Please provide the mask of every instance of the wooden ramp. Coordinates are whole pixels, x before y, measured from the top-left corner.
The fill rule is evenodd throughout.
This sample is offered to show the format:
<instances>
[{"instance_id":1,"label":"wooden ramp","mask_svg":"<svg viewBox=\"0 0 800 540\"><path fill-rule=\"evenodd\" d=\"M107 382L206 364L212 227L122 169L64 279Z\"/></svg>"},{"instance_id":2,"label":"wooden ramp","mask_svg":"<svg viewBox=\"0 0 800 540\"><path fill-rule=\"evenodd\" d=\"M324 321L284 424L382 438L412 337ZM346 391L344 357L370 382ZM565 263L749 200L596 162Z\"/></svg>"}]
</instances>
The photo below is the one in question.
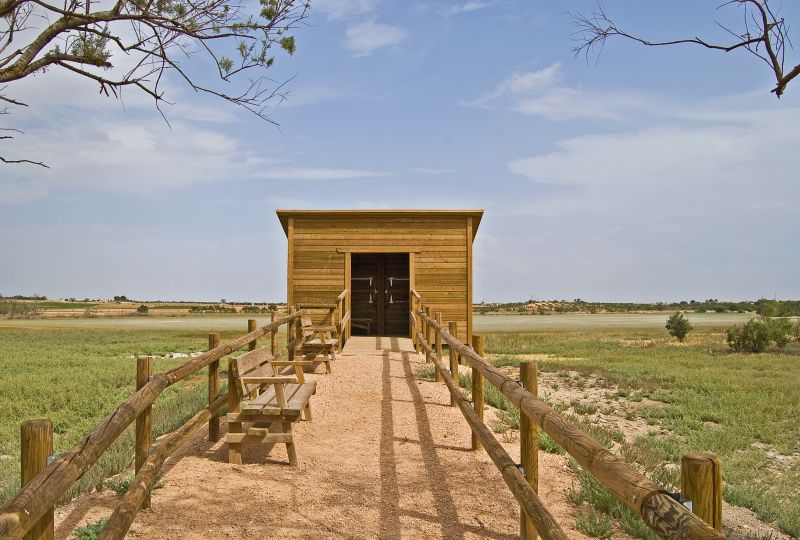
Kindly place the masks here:
<instances>
[{"instance_id":1,"label":"wooden ramp","mask_svg":"<svg viewBox=\"0 0 800 540\"><path fill-rule=\"evenodd\" d=\"M375 336L351 336L347 341L341 354L348 356L364 355L373 356L381 356L385 353L416 353L411 338L399 337Z\"/></svg>"}]
</instances>

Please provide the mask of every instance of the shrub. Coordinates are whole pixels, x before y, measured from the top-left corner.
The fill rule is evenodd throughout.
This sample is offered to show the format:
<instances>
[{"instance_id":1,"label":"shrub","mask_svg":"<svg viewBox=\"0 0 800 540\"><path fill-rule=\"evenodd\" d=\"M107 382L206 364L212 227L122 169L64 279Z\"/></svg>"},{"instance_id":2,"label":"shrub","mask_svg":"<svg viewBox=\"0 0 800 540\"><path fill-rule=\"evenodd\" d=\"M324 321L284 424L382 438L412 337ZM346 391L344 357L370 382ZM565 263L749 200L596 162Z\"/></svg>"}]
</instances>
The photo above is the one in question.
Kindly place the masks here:
<instances>
[{"instance_id":1,"label":"shrub","mask_svg":"<svg viewBox=\"0 0 800 540\"><path fill-rule=\"evenodd\" d=\"M271 304L268 304L267 309L270 311L277 311L277 305L273 303L269 303Z\"/></svg>"},{"instance_id":2,"label":"shrub","mask_svg":"<svg viewBox=\"0 0 800 540\"><path fill-rule=\"evenodd\" d=\"M763 317L758 319L752 319L741 326L735 326L727 330L727 341L730 348L738 352L750 352L755 353L764 352L771 342L780 348L784 347L789 342L792 329L792 324L789 320L780 318Z\"/></svg>"},{"instance_id":3,"label":"shrub","mask_svg":"<svg viewBox=\"0 0 800 540\"><path fill-rule=\"evenodd\" d=\"M143 304L136 309L137 313L141 315L145 315L149 313L149 307Z\"/></svg>"},{"instance_id":4,"label":"shrub","mask_svg":"<svg viewBox=\"0 0 800 540\"><path fill-rule=\"evenodd\" d=\"M108 518L103 518L98 521L75 529L74 536L77 540L96 540L99 536L108 521Z\"/></svg>"},{"instance_id":5,"label":"shrub","mask_svg":"<svg viewBox=\"0 0 800 540\"><path fill-rule=\"evenodd\" d=\"M668 331L670 335L677 338L679 342L683 342L686 337L693 327L689 320L680 312L676 311L673 315L668 318L665 327Z\"/></svg>"}]
</instances>

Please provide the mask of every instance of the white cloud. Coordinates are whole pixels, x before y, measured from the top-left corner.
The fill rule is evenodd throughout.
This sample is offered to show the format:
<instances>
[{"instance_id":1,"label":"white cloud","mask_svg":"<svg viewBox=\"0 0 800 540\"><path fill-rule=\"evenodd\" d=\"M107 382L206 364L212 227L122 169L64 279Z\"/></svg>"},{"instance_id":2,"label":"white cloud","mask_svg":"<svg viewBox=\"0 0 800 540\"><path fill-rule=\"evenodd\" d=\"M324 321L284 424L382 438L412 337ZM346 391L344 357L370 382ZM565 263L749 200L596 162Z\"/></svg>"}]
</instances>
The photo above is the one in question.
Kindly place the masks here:
<instances>
[{"instance_id":1,"label":"white cloud","mask_svg":"<svg viewBox=\"0 0 800 540\"><path fill-rule=\"evenodd\" d=\"M545 68L534 71L523 70L514 72L491 91L475 99L459 102L464 106L493 109L499 108L530 115L540 116L552 120L565 120L583 118L618 119L633 110L651 112L659 111L659 107L654 104L652 99L646 99L638 95L622 93L607 93L587 90L567 85L561 64L555 63Z\"/></svg>"},{"instance_id":2,"label":"white cloud","mask_svg":"<svg viewBox=\"0 0 800 540\"><path fill-rule=\"evenodd\" d=\"M313 10L318 10L326 15L329 19L339 19L362 15L371 12L376 6L376 0L314 0L311 5Z\"/></svg>"},{"instance_id":3,"label":"white cloud","mask_svg":"<svg viewBox=\"0 0 800 540\"><path fill-rule=\"evenodd\" d=\"M382 48L396 45L405 40L408 34L405 30L399 27L374 22L373 20L353 25L347 28L345 39L345 47L352 52L357 57L369 56L376 51Z\"/></svg>"},{"instance_id":4,"label":"white cloud","mask_svg":"<svg viewBox=\"0 0 800 540\"><path fill-rule=\"evenodd\" d=\"M800 209L800 188L794 180L793 166L786 156L790 155L795 127L800 120L800 110L785 110L773 113L764 110L757 121L699 125L668 125L610 134L581 136L558 141L556 151L510 161L507 166L511 172L539 183L558 186L536 202L527 206L528 212L540 215L579 215L583 213L638 217L649 220L667 217L685 216L704 222L707 214L723 213L726 220L736 216L746 216L759 209Z\"/></svg>"},{"instance_id":5,"label":"white cloud","mask_svg":"<svg viewBox=\"0 0 800 540\"><path fill-rule=\"evenodd\" d=\"M450 16L462 13L466 13L486 9L493 6L496 3L487 1L469 1L452 7L447 10L446 15Z\"/></svg>"},{"instance_id":6,"label":"white cloud","mask_svg":"<svg viewBox=\"0 0 800 540\"><path fill-rule=\"evenodd\" d=\"M253 177L268 179L307 180L336 180L383 177L389 174L384 172L354 169L338 168L316 168L290 167L288 168L278 168L260 172L253 174Z\"/></svg>"},{"instance_id":7,"label":"white cloud","mask_svg":"<svg viewBox=\"0 0 800 540\"><path fill-rule=\"evenodd\" d=\"M7 155L23 155L45 161L52 169L28 166L5 169L0 185L4 195L1 202L24 202L57 191L68 191L77 187L103 191L125 192L145 196L153 193L194 184L238 178L248 172L247 162L255 153L235 138L221 132L178 121L168 127L161 119L133 121L124 113L74 121L74 116L66 116L43 127L28 130L3 148Z\"/></svg>"}]
</instances>

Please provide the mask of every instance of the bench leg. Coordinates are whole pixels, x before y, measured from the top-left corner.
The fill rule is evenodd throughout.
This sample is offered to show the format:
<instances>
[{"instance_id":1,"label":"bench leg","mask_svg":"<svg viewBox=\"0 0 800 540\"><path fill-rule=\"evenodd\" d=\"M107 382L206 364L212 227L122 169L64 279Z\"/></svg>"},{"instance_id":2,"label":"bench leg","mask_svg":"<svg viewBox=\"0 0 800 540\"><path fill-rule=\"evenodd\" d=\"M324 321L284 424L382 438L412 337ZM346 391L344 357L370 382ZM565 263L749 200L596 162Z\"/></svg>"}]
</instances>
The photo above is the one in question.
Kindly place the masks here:
<instances>
[{"instance_id":1,"label":"bench leg","mask_svg":"<svg viewBox=\"0 0 800 540\"><path fill-rule=\"evenodd\" d=\"M298 460L293 439L292 428L290 422L283 422L282 424L283 432L289 435L290 442L286 442L286 447L289 460L291 466L298 466Z\"/></svg>"},{"instance_id":2,"label":"bench leg","mask_svg":"<svg viewBox=\"0 0 800 540\"><path fill-rule=\"evenodd\" d=\"M304 417L305 421L310 422L312 421L312 416L310 404L309 402L304 409Z\"/></svg>"},{"instance_id":3,"label":"bench leg","mask_svg":"<svg viewBox=\"0 0 800 540\"><path fill-rule=\"evenodd\" d=\"M242 465L242 442L232 442L228 438L228 462L232 464ZM229 422L228 427L228 433L235 433L237 434L242 433L242 422Z\"/></svg>"}]
</instances>

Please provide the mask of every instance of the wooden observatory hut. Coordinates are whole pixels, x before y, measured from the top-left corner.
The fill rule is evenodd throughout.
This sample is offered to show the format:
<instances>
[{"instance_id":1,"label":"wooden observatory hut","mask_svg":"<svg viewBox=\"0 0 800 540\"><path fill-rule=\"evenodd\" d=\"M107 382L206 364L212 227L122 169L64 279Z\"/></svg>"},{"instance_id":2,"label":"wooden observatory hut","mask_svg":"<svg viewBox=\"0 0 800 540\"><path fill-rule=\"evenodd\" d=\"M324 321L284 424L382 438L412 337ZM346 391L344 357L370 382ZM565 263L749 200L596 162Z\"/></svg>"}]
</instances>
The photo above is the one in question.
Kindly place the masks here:
<instances>
[{"instance_id":1,"label":"wooden observatory hut","mask_svg":"<svg viewBox=\"0 0 800 540\"><path fill-rule=\"evenodd\" d=\"M483 214L483 210L277 210L277 214L288 239L288 305L336 303L338 294L348 288L346 311L351 313L349 335L409 336L409 305L411 288L415 290L432 312L441 311L444 322L457 321L458 336L469 343L472 335L472 244Z\"/></svg>"}]
</instances>

